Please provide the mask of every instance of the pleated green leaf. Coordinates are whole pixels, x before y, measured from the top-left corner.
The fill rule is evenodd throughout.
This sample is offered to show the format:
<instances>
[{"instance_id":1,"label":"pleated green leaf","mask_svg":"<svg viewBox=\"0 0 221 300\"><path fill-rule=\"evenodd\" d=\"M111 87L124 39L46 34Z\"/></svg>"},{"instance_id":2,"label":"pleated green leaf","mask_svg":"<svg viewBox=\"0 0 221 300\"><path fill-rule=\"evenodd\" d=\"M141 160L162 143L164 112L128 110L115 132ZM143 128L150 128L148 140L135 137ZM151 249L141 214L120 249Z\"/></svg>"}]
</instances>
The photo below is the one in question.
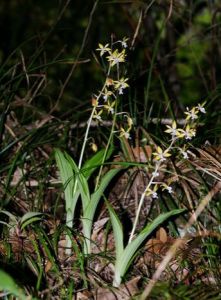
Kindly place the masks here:
<instances>
[{"instance_id":1,"label":"pleated green leaf","mask_svg":"<svg viewBox=\"0 0 221 300\"><path fill-rule=\"evenodd\" d=\"M76 185L75 187L75 182L76 178L75 178L72 166L70 162L70 158L71 159L67 153L63 153L60 149L55 149L55 157L56 161L59 171L60 176L64 189L65 200L66 210L67 211L71 212L72 216L73 217L77 201L80 193ZM74 187L75 189L75 194L74 191Z\"/></svg>"},{"instance_id":2,"label":"pleated green leaf","mask_svg":"<svg viewBox=\"0 0 221 300\"><path fill-rule=\"evenodd\" d=\"M116 262L118 262L119 261L124 250L123 239L123 228L119 218L118 217L111 205L107 202L106 203L110 216L113 229L114 238L115 242Z\"/></svg>"},{"instance_id":3,"label":"pleated green leaf","mask_svg":"<svg viewBox=\"0 0 221 300\"><path fill-rule=\"evenodd\" d=\"M107 172L103 177L97 190L93 193L89 202L87 206L83 212L82 222L83 224L83 231L85 239L85 253L90 253L90 248L91 240L90 242L92 226L97 206L105 190L111 181L116 175L120 170L121 169L112 169Z\"/></svg>"},{"instance_id":4,"label":"pleated green leaf","mask_svg":"<svg viewBox=\"0 0 221 300\"><path fill-rule=\"evenodd\" d=\"M116 258L115 268L115 272L113 284L117 288L121 283L122 278L125 274L135 256L137 251L140 246L145 240L156 228L170 217L181 213L186 209L177 209L166 213L163 213L160 215L143 229L125 248ZM116 248L118 244L119 249L121 248L120 244L122 239L122 229L119 223L119 218L117 221L117 216L111 212L111 219L113 228Z\"/></svg>"}]
</instances>

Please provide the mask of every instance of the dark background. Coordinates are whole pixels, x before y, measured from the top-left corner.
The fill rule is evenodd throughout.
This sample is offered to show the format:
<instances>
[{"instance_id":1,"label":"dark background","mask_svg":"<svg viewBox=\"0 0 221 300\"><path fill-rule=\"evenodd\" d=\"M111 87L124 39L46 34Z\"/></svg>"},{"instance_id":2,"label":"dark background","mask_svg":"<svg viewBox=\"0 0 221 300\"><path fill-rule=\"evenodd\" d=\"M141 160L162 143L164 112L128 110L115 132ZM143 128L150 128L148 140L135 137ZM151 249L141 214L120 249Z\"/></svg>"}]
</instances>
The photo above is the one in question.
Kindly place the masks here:
<instances>
[{"instance_id":1,"label":"dark background","mask_svg":"<svg viewBox=\"0 0 221 300\"><path fill-rule=\"evenodd\" d=\"M23 110L26 103L26 112L20 118L21 122L28 122L39 117L39 114L48 114L61 118L84 118L84 113L90 106L91 95L99 90L105 77L96 49L99 42L104 44L125 37L129 38L129 48L125 70L131 87L124 102L124 109L129 109L132 115L144 120L143 110L144 98L153 117L165 112L169 102L177 116L187 105L191 105L211 98L213 109L219 107L220 74L220 31L221 9L219 1L204 1L200 0L186 1L97 1L96 6L94 1L42 1L8 0L0 2L0 30L1 34L0 53L1 66L0 81L1 101L17 105L14 101L23 100ZM131 45L141 16L141 21L138 32L131 48ZM32 106L32 110L28 109L28 103ZM75 65L76 60L82 62Z\"/></svg>"}]
</instances>

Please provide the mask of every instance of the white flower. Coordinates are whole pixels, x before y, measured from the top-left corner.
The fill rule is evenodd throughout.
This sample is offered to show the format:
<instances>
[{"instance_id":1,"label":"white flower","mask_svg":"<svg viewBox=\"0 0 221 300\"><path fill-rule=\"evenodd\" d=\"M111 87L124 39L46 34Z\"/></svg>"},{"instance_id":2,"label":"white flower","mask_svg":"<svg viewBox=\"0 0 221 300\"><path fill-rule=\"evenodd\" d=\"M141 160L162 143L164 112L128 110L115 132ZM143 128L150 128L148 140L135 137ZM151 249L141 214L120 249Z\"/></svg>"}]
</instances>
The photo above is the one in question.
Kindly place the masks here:
<instances>
[{"instance_id":1,"label":"white flower","mask_svg":"<svg viewBox=\"0 0 221 300\"><path fill-rule=\"evenodd\" d=\"M127 44L128 38L126 38L124 37L122 41L120 41L121 44L123 48L127 48Z\"/></svg>"},{"instance_id":2,"label":"white flower","mask_svg":"<svg viewBox=\"0 0 221 300\"><path fill-rule=\"evenodd\" d=\"M164 183L160 186L162 186L163 191L166 190L171 194L173 193L173 191L172 187L167 185L167 184Z\"/></svg>"},{"instance_id":3,"label":"white flower","mask_svg":"<svg viewBox=\"0 0 221 300\"><path fill-rule=\"evenodd\" d=\"M176 121L173 121L172 126L166 125L167 129L166 131L165 129L165 132L171 134L172 138L172 140L175 140L175 138L181 138L185 135L182 134L182 129L177 129L177 126Z\"/></svg>"},{"instance_id":4,"label":"white flower","mask_svg":"<svg viewBox=\"0 0 221 300\"><path fill-rule=\"evenodd\" d=\"M188 154L188 151L186 151L180 148L179 150L182 155L184 159L188 159L189 158Z\"/></svg>"},{"instance_id":5,"label":"white flower","mask_svg":"<svg viewBox=\"0 0 221 300\"><path fill-rule=\"evenodd\" d=\"M123 48L127 48L128 47L127 42L129 39L129 38L124 37L123 40L119 40L114 43L114 44L119 43L120 43Z\"/></svg>"},{"instance_id":6,"label":"white flower","mask_svg":"<svg viewBox=\"0 0 221 300\"><path fill-rule=\"evenodd\" d=\"M152 194L152 198L155 199L159 198L158 197L158 196L157 192L153 192Z\"/></svg>"},{"instance_id":7,"label":"white flower","mask_svg":"<svg viewBox=\"0 0 221 300\"><path fill-rule=\"evenodd\" d=\"M158 198L157 190L158 188L156 184L153 189L149 188L147 188L147 191L146 189L145 193L148 198L149 196L153 198L154 199Z\"/></svg>"},{"instance_id":8,"label":"white flower","mask_svg":"<svg viewBox=\"0 0 221 300\"><path fill-rule=\"evenodd\" d=\"M123 94L124 92L123 90L129 87L128 83L127 85L128 78L121 78L120 80L116 81L114 81L114 86L117 91L118 89L119 94Z\"/></svg>"},{"instance_id":9,"label":"white flower","mask_svg":"<svg viewBox=\"0 0 221 300\"><path fill-rule=\"evenodd\" d=\"M173 190L171 186L167 186L166 190L167 188L167 190L170 194L173 193Z\"/></svg>"},{"instance_id":10,"label":"white flower","mask_svg":"<svg viewBox=\"0 0 221 300\"><path fill-rule=\"evenodd\" d=\"M198 118L198 111L196 107L193 107L190 111L188 107L187 106L187 111L184 113L187 115L186 119L189 120L189 119L194 120Z\"/></svg>"},{"instance_id":11,"label":"white flower","mask_svg":"<svg viewBox=\"0 0 221 300\"><path fill-rule=\"evenodd\" d=\"M200 105L202 104L198 104L197 108L200 112L205 114L206 112L205 107L204 109L204 104Z\"/></svg>"},{"instance_id":12,"label":"white flower","mask_svg":"<svg viewBox=\"0 0 221 300\"><path fill-rule=\"evenodd\" d=\"M95 50L100 51L100 56L103 56L107 51L108 53L112 50L109 48L109 44L107 44L103 46L103 45L99 43L99 48L98 48Z\"/></svg>"},{"instance_id":13,"label":"white flower","mask_svg":"<svg viewBox=\"0 0 221 300\"><path fill-rule=\"evenodd\" d=\"M159 172L155 171L152 173L153 178L154 177L158 177L159 176Z\"/></svg>"},{"instance_id":14,"label":"white flower","mask_svg":"<svg viewBox=\"0 0 221 300\"><path fill-rule=\"evenodd\" d=\"M125 136L126 139L130 139L130 133L129 132L125 132L124 136Z\"/></svg>"},{"instance_id":15,"label":"white flower","mask_svg":"<svg viewBox=\"0 0 221 300\"><path fill-rule=\"evenodd\" d=\"M103 93L102 93L104 101L106 102L110 96L114 95L113 94L112 92L106 89L105 89Z\"/></svg>"},{"instance_id":16,"label":"white flower","mask_svg":"<svg viewBox=\"0 0 221 300\"><path fill-rule=\"evenodd\" d=\"M125 49L123 49L120 53L117 48L113 53L112 51L108 57L107 55L107 59L110 63L111 67L115 66L113 65L118 65L120 63L125 62L125 56L126 58Z\"/></svg>"},{"instance_id":17,"label":"white flower","mask_svg":"<svg viewBox=\"0 0 221 300\"><path fill-rule=\"evenodd\" d=\"M123 88L121 88L123 87L119 88L119 94L122 95L123 93Z\"/></svg>"},{"instance_id":18,"label":"white flower","mask_svg":"<svg viewBox=\"0 0 221 300\"><path fill-rule=\"evenodd\" d=\"M112 113L110 114L114 114L114 108L110 108L109 111Z\"/></svg>"},{"instance_id":19,"label":"white flower","mask_svg":"<svg viewBox=\"0 0 221 300\"><path fill-rule=\"evenodd\" d=\"M97 110L95 110L93 117L93 119L95 119L99 121L102 121L101 115L103 111L104 110L100 110L98 113Z\"/></svg>"},{"instance_id":20,"label":"white flower","mask_svg":"<svg viewBox=\"0 0 221 300\"><path fill-rule=\"evenodd\" d=\"M122 46L122 47L127 48L127 43L123 41L121 42Z\"/></svg>"},{"instance_id":21,"label":"white flower","mask_svg":"<svg viewBox=\"0 0 221 300\"><path fill-rule=\"evenodd\" d=\"M94 115L93 118L99 120L97 121L101 121L101 119L102 121L101 116L97 115Z\"/></svg>"},{"instance_id":22,"label":"white flower","mask_svg":"<svg viewBox=\"0 0 221 300\"><path fill-rule=\"evenodd\" d=\"M108 103L103 106L107 111L109 113L114 114L114 110L115 102L114 100L112 103L109 101L106 102Z\"/></svg>"},{"instance_id":23,"label":"white flower","mask_svg":"<svg viewBox=\"0 0 221 300\"><path fill-rule=\"evenodd\" d=\"M164 152L161 148L161 147L158 146L157 148L157 152L154 152L153 155L155 156L155 160L157 160L161 162L165 161L167 157L171 156L171 154L170 154L168 149L167 148Z\"/></svg>"},{"instance_id":24,"label":"white flower","mask_svg":"<svg viewBox=\"0 0 221 300\"><path fill-rule=\"evenodd\" d=\"M185 138L186 140L190 140L196 135L196 131L195 129L190 127L189 124L188 124L185 129L186 130L180 130Z\"/></svg>"},{"instance_id":25,"label":"white flower","mask_svg":"<svg viewBox=\"0 0 221 300\"><path fill-rule=\"evenodd\" d=\"M124 130L124 129L122 126L120 129L120 137L125 137L126 139L130 139L130 134L128 130Z\"/></svg>"}]
</instances>

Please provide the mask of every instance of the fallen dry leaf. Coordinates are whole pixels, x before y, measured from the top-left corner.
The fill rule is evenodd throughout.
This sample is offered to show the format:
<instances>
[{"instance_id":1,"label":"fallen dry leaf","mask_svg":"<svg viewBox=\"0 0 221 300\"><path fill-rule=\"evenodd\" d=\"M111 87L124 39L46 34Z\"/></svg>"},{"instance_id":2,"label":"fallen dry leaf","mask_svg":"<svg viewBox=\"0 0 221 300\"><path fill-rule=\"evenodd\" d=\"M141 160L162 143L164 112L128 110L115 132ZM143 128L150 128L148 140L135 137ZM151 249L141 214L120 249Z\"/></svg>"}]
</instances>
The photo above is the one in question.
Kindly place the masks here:
<instances>
[{"instance_id":1,"label":"fallen dry leaf","mask_svg":"<svg viewBox=\"0 0 221 300\"><path fill-rule=\"evenodd\" d=\"M119 288L112 288L114 287L106 288L97 288L96 290L92 290L91 292L86 291L78 293L76 299L79 300L84 300L92 298L92 299L101 300L129 300L133 296L139 292L138 285L137 285L141 277L139 276L138 276L124 284L121 284Z\"/></svg>"}]
</instances>

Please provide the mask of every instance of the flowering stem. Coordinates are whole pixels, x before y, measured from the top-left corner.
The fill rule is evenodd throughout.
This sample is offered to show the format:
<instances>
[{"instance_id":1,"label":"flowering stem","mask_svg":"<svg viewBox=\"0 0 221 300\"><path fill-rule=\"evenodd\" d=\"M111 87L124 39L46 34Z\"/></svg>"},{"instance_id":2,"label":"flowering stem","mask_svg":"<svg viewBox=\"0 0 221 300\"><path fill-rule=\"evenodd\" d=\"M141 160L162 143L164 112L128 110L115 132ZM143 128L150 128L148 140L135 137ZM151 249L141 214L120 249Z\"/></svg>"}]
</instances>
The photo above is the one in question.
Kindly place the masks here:
<instances>
[{"instance_id":1,"label":"flowering stem","mask_svg":"<svg viewBox=\"0 0 221 300\"><path fill-rule=\"evenodd\" d=\"M152 176L148 184L142 194L139 203L138 208L136 212L135 220L134 221L133 226L128 243L130 243L132 240L134 236L135 231L136 229L140 214L141 209L147 192L153 182L155 175L152 175ZM160 167L161 163L161 161L159 161L156 165L153 174L156 174L158 171ZM168 148L166 149L167 153L172 147L175 141L175 139L173 139L170 144Z\"/></svg>"},{"instance_id":2,"label":"flowering stem","mask_svg":"<svg viewBox=\"0 0 221 300\"><path fill-rule=\"evenodd\" d=\"M87 123L87 126L84 139L83 144L81 150L78 166L79 170L81 168L82 164L83 157L86 145L88 138L90 128L91 124L96 108L96 106L94 106L91 112L91 114Z\"/></svg>"},{"instance_id":3,"label":"flowering stem","mask_svg":"<svg viewBox=\"0 0 221 300\"><path fill-rule=\"evenodd\" d=\"M101 166L99 170L99 173L96 180L96 185L95 190L96 190L99 184L99 181L102 173L103 167L103 165L105 161L109 147L113 137L115 125L116 125L116 118L117 114L115 112L114 115L112 124L111 129L111 130L107 144L105 150L101 164ZM116 111L117 103L117 102L115 103L115 107L114 111Z\"/></svg>"},{"instance_id":4,"label":"flowering stem","mask_svg":"<svg viewBox=\"0 0 221 300\"><path fill-rule=\"evenodd\" d=\"M150 180L148 184L142 194L139 202L138 208L136 212L135 220L134 221L133 226L128 243L129 244L132 240L134 236L134 235L137 225L140 214L141 209L147 192L153 182L153 181L155 177L154 175L153 175ZM157 162L155 169L153 173L157 173L157 170L158 172L160 165L160 161L158 164Z\"/></svg>"},{"instance_id":5,"label":"flowering stem","mask_svg":"<svg viewBox=\"0 0 221 300\"><path fill-rule=\"evenodd\" d=\"M113 137L115 125L116 125L116 121L117 111L116 113L117 107L117 102L116 100L115 104L113 120L111 128L111 130L107 144L105 150L101 164L101 165L98 176L97 177L95 189L96 190L99 185L99 181L102 173L103 167L103 165L105 161L109 147ZM117 64L117 71L118 81L119 79L119 64ZM111 67L110 65L109 70Z\"/></svg>"},{"instance_id":6,"label":"flowering stem","mask_svg":"<svg viewBox=\"0 0 221 300\"><path fill-rule=\"evenodd\" d=\"M89 119L88 122L83 143L80 156L78 166L79 170L81 168L82 164L83 157L86 145L88 138L90 128L93 118L94 114L96 110L96 106L94 106ZM99 94L97 98L97 101L99 101L100 96L101 98L102 93L105 89L106 85L106 80L102 88L102 89ZM107 74L107 78L109 76L111 68L110 64L108 70Z\"/></svg>"},{"instance_id":7,"label":"flowering stem","mask_svg":"<svg viewBox=\"0 0 221 300\"><path fill-rule=\"evenodd\" d=\"M78 164L78 169L80 169L82 165L83 158L86 146L88 139L89 132L93 118L94 115L96 110L96 105L94 105L92 110L88 121L83 143L81 150L80 156ZM69 255L71 254L71 240L69 235L66 235L66 244L67 248L66 250L66 254ZM68 227L72 228L73 222L73 212L68 213L70 214L67 213L67 218L69 226ZM106 85L106 80L97 98L97 102L105 89ZM76 193L77 185L77 180L75 180L73 191L73 195L74 194ZM107 78L108 77L111 69L110 64L109 67L107 74Z\"/></svg>"}]
</instances>

